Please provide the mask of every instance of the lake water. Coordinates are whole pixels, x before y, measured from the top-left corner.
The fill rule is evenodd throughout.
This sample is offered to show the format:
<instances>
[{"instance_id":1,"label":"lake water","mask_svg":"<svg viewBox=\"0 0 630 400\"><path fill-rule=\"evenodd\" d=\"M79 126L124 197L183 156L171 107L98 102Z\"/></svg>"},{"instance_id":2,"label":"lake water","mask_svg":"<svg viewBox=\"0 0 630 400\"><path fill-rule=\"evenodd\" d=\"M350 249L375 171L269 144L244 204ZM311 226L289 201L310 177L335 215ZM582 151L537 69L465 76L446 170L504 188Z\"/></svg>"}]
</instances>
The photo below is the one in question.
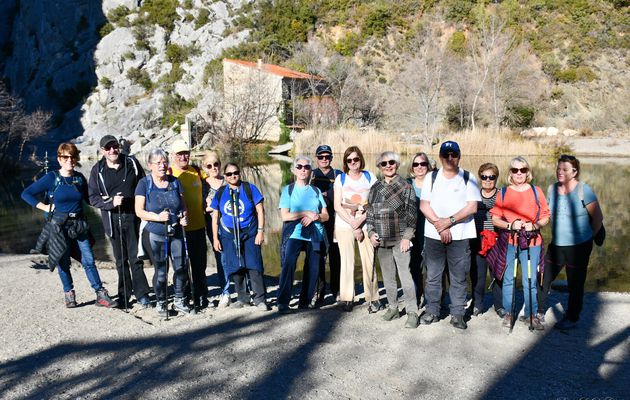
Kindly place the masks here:
<instances>
[{"instance_id":1,"label":"lake water","mask_svg":"<svg viewBox=\"0 0 630 400\"><path fill-rule=\"evenodd\" d=\"M630 291L630 247L627 243L630 221L630 199L626 185L630 170L629 160L607 159L586 159L581 159L582 165L581 179L593 188L598 197L604 213L607 238L603 248L593 247L586 286L588 291ZM0 184L0 196L2 203L0 210L0 253L27 253L33 246L44 222L42 213L33 209L20 199L21 190L32 182L33 176L25 176L4 179ZM280 190L291 176L289 163L280 161L250 166L243 169L244 179L256 183L265 197L267 242L263 247L266 275L278 277L280 271L279 262L279 249L281 222L278 207ZM97 260L112 261L113 257L109 241L105 239L99 213L93 210L88 217L92 231L97 240L94 250ZM534 182L546 192L547 186L555 181L555 160L548 158L529 158L534 173ZM495 162L501 170L500 185L505 183L505 174L509 158L489 157L463 157L462 166L476 174L479 165L485 162ZM368 156L367 169L375 171L374 163L376 156ZM410 161L404 158L400 174L405 176ZM87 161L80 170L88 177L91 164ZM341 155L336 155L333 165L340 169ZM547 228L542 231L547 242L551 229ZM359 266L355 270L358 282L361 275ZM214 263L213 257L208 257L209 265ZM565 279L562 274L558 279Z\"/></svg>"}]
</instances>

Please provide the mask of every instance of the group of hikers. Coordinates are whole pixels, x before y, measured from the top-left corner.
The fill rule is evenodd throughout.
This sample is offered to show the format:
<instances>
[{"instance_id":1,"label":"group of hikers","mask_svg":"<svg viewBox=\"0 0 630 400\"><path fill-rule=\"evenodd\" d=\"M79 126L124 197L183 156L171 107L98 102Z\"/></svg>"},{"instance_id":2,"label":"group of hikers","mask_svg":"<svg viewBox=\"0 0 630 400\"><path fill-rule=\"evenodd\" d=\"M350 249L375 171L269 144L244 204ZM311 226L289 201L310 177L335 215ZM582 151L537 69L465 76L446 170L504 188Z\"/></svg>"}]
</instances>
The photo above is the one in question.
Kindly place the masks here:
<instances>
[{"instance_id":1,"label":"group of hikers","mask_svg":"<svg viewBox=\"0 0 630 400\"><path fill-rule=\"evenodd\" d=\"M462 154L458 143L446 140L439 148L439 169L424 151L412 156L408 174L400 171L401 155L391 151L382 152L375 163L380 177L367 170L364 156L357 146L348 147L343 154L343 171L332 168L333 149L326 144L316 147L315 160L301 154L292 161L293 181L281 189L279 208L283 223L280 250L281 269L276 303L278 313L289 313L298 255L306 253L298 309L314 309L323 305L327 287L338 307L351 313L357 298L354 275L356 242L361 263L364 299L369 313L382 312L382 319L389 322L406 314L406 329L439 321L447 285L450 302L450 324L459 329L467 329L466 315L477 316L487 311L484 301L488 273L490 277L493 309L511 331L520 312L515 303L517 270L521 272L524 296L524 314L519 318L533 330L543 330L548 296L554 278L566 267L569 297L565 315L555 326L560 329L575 328L580 315L588 263L594 242L600 245L604 239L603 216L596 196L590 186L580 181L580 161L572 155L563 155L557 160L556 181L546 192L532 183L533 172L527 160L520 156L510 160L504 187L499 187L500 171L494 163L483 163L476 175L459 167ZM190 162L191 152L185 140L175 140L169 153L158 147L147 155L148 175L135 157L123 154L119 140L108 134L99 141L102 158L93 167L88 181L76 168L80 154L74 143L62 143L56 151L60 169L46 174L24 190L21 198L47 214L47 222L36 248L48 254L49 268L58 270L67 307L77 306L69 258L80 260L100 306L128 308L133 296L141 306L151 307L150 289L142 264L148 257L154 266L153 289L157 314L169 318L168 275L173 270L173 311L187 314L209 306L206 272L208 250L206 237L212 245L221 293L217 307L255 307L265 311L271 309L263 276L264 270L261 247L265 240L264 196L254 184L242 180L241 167L232 161L223 166L216 152L205 152L200 168ZM105 233L111 241L118 274L118 298L113 300L101 283L91 247L93 242L83 209L84 200L100 210ZM380 299L375 255L379 261L387 302L385 308ZM551 223L551 241L544 252L540 230ZM467 307L468 275L472 283L472 303ZM402 287L402 303L398 298L398 279ZM232 303L231 282L237 297ZM326 264L330 281L326 284Z\"/></svg>"}]
</instances>

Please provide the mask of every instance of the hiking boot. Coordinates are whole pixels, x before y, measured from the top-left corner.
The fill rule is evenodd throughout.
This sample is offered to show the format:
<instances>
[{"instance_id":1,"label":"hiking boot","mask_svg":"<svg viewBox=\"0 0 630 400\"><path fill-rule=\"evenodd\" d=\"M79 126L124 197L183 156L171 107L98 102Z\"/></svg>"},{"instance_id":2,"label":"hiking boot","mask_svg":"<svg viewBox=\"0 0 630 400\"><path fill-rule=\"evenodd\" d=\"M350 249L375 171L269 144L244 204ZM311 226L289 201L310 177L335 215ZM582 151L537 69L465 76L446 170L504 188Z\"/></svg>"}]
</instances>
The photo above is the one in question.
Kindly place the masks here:
<instances>
[{"instance_id":1,"label":"hiking boot","mask_svg":"<svg viewBox=\"0 0 630 400\"><path fill-rule=\"evenodd\" d=\"M427 312L422 315L420 319L420 323L424 325L429 325L435 322L437 322L439 321L439 317L433 314Z\"/></svg>"},{"instance_id":2,"label":"hiking boot","mask_svg":"<svg viewBox=\"0 0 630 400\"><path fill-rule=\"evenodd\" d=\"M577 328L577 322L572 321L566 318L566 315L565 317L554 325L554 328L561 330L569 330Z\"/></svg>"},{"instance_id":3,"label":"hiking boot","mask_svg":"<svg viewBox=\"0 0 630 400\"><path fill-rule=\"evenodd\" d=\"M513 318L511 314L509 313L505 313L504 318L503 316L502 326L505 327L509 328L511 327L513 322Z\"/></svg>"},{"instance_id":4,"label":"hiking boot","mask_svg":"<svg viewBox=\"0 0 630 400\"><path fill-rule=\"evenodd\" d=\"M218 308L224 308L230 306L231 302L230 296L227 294L222 294L220 297L219 303L218 304Z\"/></svg>"},{"instance_id":5,"label":"hiking boot","mask_svg":"<svg viewBox=\"0 0 630 400\"><path fill-rule=\"evenodd\" d=\"M251 304L238 300L231 306L234 308L240 309L245 307L249 307L250 305Z\"/></svg>"},{"instance_id":6,"label":"hiking boot","mask_svg":"<svg viewBox=\"0 0 630 400\"><path fill-rule=\"evenodd\" d=\"M263 301L256 305L256 308L261 311L268 311L271 309L265 301Z\"/></svg>"},{"instance_id":7,"label":"hiking boot","mask_svg":"<svg viewBox=\"0 0 630 400\"><path fill-rule=\"evenodd\" d=\"M139 304L144 308L149 308L151 303L149 298L147 295L143 295L145 296L141 296L138 300L137 298Z\"/></svg>"},{"instance_id":8,"label":"hiking boot","mask_svg":"<svg viewBox=\"0 0 630 400\"><path fill-rule=\"evenodd\" d=\"M394 308L388 307L384 314L382 315L382 319L385 321L391 321L391 320L400 318L400 314L398 308Z\"/></svg>"},{"instance_id":9,"label":"hiking boot","mask_svg":"<svg viewBox=\"0 0 630 400\"><path fill-rule=\"evenodd\" d=\"M544 323L545 321L545 314L541 312L539 312L535 314L536 318L538 318L541 323Z\"/></svg>"},{"instance_id":10,"label":"hiking boot","mask_svg":"<svg viewBox=\"0 0 630 400\"><path fill-rule=\"evenodd\" d=\"M277 305L278 313L282 314L286 314L290 312L290 309L288 305L284 304L279 304Z\"/></svg>"},{"instance_id":11,"label":"hiking boot","mask_svg":"<svg viewBox=\"0 0 630 400\"><path fill-rule=\"evenodd\" d=\"M407 314L407 319L404 327L414 329L418 327L419 319L418 314L414 312L410 312L408 313Z\"/></svg>"},{"instance_id":12,"label":"hiking boot","mask_svg":"<svg viewBox=\"0 0 630 400\"><path fill-rule=\"evenodd\" d=\"M96 300L95 305L100 307L113 308L118 306L117 302L111 299L106 289L101 289L96 292L97 296Z\"/></svg>"},{"instance_id":13,"label":"hiking boot","mask_svg":"<svg viewBox=\"0 0 630 400\"><path fill-rule=\"evenodd\" d=\"M544 330L544 326L541 322L537 316L534 315L533 314L531 323L534 330ZM528 317L524 322L527 325L529 325L530 321Z\"/></svg>"},{"instance_id":14,"label":"hiking boot","mask_svg":"<svg viewBox=\"0 0 630 400\"><path fill-rule=\"evenodd\" d=\"M353 302L351 301L341 301L340 303L343 311L348 312L352 312L353 308Z\"/></svg>"},{"instance_id":15,"label":"hiking boot","mask_svg":"<svg viewBox=\"0 0 630 400\"><path fill-rule=\"evenodd\" d=\"M478 316L482 313L480 309L476 307L474 307L473 310L472 315L476 317L477 316Z\"/></svg>"},{"instance_id":16,"label":"hiking boot","mask_svg":"<svg viewBox=\"0 0 630 400\"><path fill-rule=\"evenodd\" d=\"M198 300L198 307L201 311L201 309L205 309L208 307L209 303L208 299L204 296L200 296Z\"/></svg>"},{"instance_id":17,"label":"hiking boot","mask_svg":"<svg viewBox=\"0 0 630 400\"><path fill-rule=\"evenodd\" d=\"M65 306L68 308L75 308L77 305L76 301L76 297L74 289L71 290L67 292L64 292Z\"/></svg>"},{"instance_id":18,"label":"hiking boot","mask_svg":"<svg viewBox=\"0 0 630 400\"><path fill-rule=\"evenodd\" d=\"M368 312L369 314L374 313L376 313L383 308L381 303L379 302L381 301L373 301L369 303L368 308Z\"/></svg>"},{"instance_id":19,"label":"hiking boot","mask_svg":"<svg viewBox=\"0 0 630 400\"><path fill-rule=\"evenodd\" d=\"M496 314L502 319L505 317L506 313L505 309L503 308L499 308L495 310Z\"/></svg>"},{"instance_id":20,"label":"hiking boot","mask_svg":"<svg viewBox=\"0 0 630 400\"><path fill-rule=\"evenodd\" d=\"M467 329L467 325L465 321L463 316L459 315L455 315L451 316L450 324L454 327L458 329Z\"/></svg>"},{"instance_id":21,"label":"hiking boot","mask_svg":"<svg viewBox=\"0 0 630 400\"><path fill-rule=\"evenodd\" d=\"M158 315L162 317L166 317L167 315L166 301L157 301L155 309Z\"/></svg>"},{"instance_id":22,"label":"hiking boot","mask_svg":"<svg viewBox=\"0 0 630 400\"><path fill-rule=\"evenodd\" d=\"M186 299L184 298L178 298L176 297L174 301L174 309L179 312L186 314L188 314L192 311Z\"/></svg>"}]
</instances>

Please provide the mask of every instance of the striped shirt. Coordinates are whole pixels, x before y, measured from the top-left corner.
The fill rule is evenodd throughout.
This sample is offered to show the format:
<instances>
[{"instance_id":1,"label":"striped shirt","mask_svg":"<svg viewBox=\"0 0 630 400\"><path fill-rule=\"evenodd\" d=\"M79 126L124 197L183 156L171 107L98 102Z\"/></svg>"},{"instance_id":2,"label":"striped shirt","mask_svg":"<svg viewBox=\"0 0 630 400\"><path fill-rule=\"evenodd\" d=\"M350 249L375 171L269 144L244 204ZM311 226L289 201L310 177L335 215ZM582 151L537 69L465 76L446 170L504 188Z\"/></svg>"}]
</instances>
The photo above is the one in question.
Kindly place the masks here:
<instances>
[{"instance_id":1,"label":"striped shirt","mask_svg":"<svg viewBox=\"0 0 630 400\"><path fill-rule=\"evenodd\" d=\"M483 230L487 230L494 231L495 229L492 222L492 217L490 213L490 209L494 207L499 190L496 189L494 195L489 198L484 197L481 193L481 199L478 203L477 211L474 216L476 228L478 234Z\"/></svg>"}]
</instances>

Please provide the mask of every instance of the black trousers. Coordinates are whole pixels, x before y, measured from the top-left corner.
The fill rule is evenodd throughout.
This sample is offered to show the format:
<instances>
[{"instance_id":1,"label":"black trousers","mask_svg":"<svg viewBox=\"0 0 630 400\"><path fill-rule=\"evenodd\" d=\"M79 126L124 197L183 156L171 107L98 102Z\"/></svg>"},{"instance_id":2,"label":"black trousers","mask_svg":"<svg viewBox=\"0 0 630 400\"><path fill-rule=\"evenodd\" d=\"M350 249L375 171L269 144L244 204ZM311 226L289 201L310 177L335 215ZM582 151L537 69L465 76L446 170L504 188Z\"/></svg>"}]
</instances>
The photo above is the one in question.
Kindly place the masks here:
<instances>
[{"instance_id":1,"label":"black trousers","mask_svg":"<svg viewBox=\"0 0 630 400\"><path fill-rule=\"evenodd\" d=\"M473 305L481 311L485 311L484 301L483 301L485 293L486 277L488 270L488 265L485 257L478 254L481 244L481 239L470 239L471 257L471 267L470 274L473 296ZM495 280L492 285L493 301L493 305L495 310L503 308L502 299L502 282Z\"/></svg>"},{"instance_id":2,"label":"black trousers","mask_svg":"<svg viewBox=\"0 0 630 400\"><path fill-rule=\"evenodd\" d=\"M235 286L235 290L237 294L237 300L244 303L249 303L251 297L255 306L265 301L266 295L266 287L264 281L264 277L262 272L257 270L249 270L241 269L241 270L231 275L233 281ZM252 291L252 298L247 288L247 276L249 276L249 281Z\"/></svg>"},{"instance_id":3,"label":"black trousers","mask_svg":"<svg viewBox=\"0 0 630 400\"><path fill-rule=\"evenodd\" d=\"M132 293L138 299L149 294L149 287L147 279L143 269L143 261L137 258L138 248L138 227L137 220L134 214L121 214L120 223L118 218L119 214L113 211L113 222L112 227L113 235L110 239L115 259L118 276L118 296L123 301L130 298ZM121 246L121 235L122 237L122 249ZM120 225L122 226L122 235L121 232Z\"/></svg>"},{"instance_id":4,"label":"black trousers","mask_svg":"<svg viewBox=\"0 0 630 400\"><path fill-rule=\"evenodd\" d=\"M538 302L539 312L545 313L547 306L547 297L550 292L552 283L565 265L566 271L569 294L567 311L565 317L571 321L577 322L583 306L584 287L587 274L587 269L591 252L593 247L593 241L589 240L581 244L570 246L556 246L550 243L545 256L545 268L543 279L542 288L538 292Z\"/></svg>"},{"instance_id":5,"label":"black trousers","mask_svg":"<svg viewBox=\"0 0 630 400\"><path fill-rule=\"evenodd\" d=\"M187 246L192 272L192 281L194 288L195 300L194 298L195 304L200 305L200 299L204 299L207 298L208 292L206 272L207 262L207 249L205 228L193 231L186 231ZM192 299L189 285L186 290L186 296Z\"/></svg>"}]
</instances>

